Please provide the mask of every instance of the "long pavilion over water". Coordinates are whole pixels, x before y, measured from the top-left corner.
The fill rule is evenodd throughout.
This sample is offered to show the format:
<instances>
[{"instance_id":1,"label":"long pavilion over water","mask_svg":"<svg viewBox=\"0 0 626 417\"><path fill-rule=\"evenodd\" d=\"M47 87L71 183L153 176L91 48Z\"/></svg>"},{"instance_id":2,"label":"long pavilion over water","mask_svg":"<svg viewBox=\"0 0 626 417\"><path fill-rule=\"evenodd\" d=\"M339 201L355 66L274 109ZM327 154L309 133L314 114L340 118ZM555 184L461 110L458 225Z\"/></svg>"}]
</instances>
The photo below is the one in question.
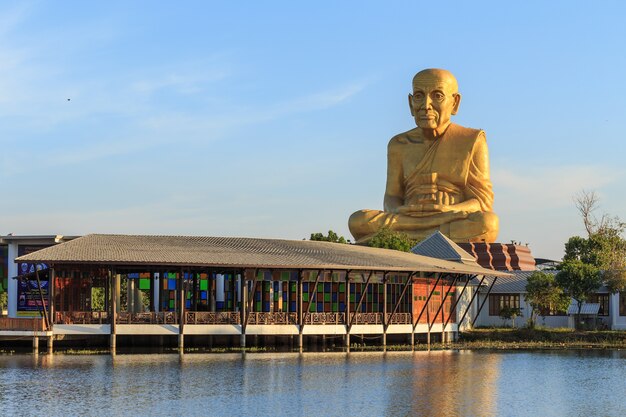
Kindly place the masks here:
<instances>
[{"instance_id":1,"label":"long pavilion over water","mask_svg":"<svg viewBox=\"0 0 626 417\"><path fill-rule=\"evenodd\" d=\"M333 335L342 337L346 346L350 345L350 334L379 336L386 345L387 334L406 335L414 345L416 334L438 333L443 338L454 336L464 322L469 310L483 307L474 303L476 288L486 276L498 277L509 274L482 268L476 264L449 261L390 250L325 242L223 237L114 235L92 234L18 257L15 262L33 265L17 280L37 282L41 317L31 331L34 337L45 336L50 351L55 336L110 336L110 348L115 351L118 336L178 336L178 347L183 349L186 336L238 336L240 346L246 347L246 335L290 336L297 339L298 346L302 349L304 336ZM20 329L0 329L1 336ZM47 293L42 292L42 282L49 282Z\"/></svg>"}]
</instances>

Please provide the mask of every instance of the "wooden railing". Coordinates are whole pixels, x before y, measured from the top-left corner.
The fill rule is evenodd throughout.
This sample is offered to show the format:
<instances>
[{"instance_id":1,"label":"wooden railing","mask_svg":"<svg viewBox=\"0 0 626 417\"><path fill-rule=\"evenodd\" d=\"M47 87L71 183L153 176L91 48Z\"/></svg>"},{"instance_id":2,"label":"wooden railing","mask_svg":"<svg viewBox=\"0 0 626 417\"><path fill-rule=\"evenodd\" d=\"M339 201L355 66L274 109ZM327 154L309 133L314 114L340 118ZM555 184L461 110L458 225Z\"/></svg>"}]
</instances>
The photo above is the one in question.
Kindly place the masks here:
<instances>
[{"instance_id":1,"label":"wooden railing","mask_svg":"<svg viewBox=\"0 0 626 417\"><path fill-rule=\"evenodd\" d=\"M178 314L175 312L148 312L138 313L118 312L116 322L118 324L178 324Z\"/></svg>"},{"instance_id":2,"label":"wooden railing","mask_svg":"<svg viewBox=\"0 0 626 417\"><path fill-rule=\"evenodd\" d=\"M383 313L355 313L353 324L366 325L383 324Z\"/></svg>"},{"instance_id":3,"label":"wooden railing","mask_svg":"<svg viewBox=\"0 0 626 417\"><path fill-rule=\"evenodd\" d=\"M237 312L194 312L190 311L185 313L185 324L241 324L241 313Z\"/></svg>"},{"instance_id":4,"label":"wooden railing","mask_svg":"<svg viewBox=\"0 0 626 417\"><path fill-rule=\"evenodd\" d=\"M104 311L83 312L79 311L57 311L55 314L55 324L108 324L110 321L108 312Z\"/></svg>"},{"instance_id":5,"label":"wooden railing","mask_svg":"<svg viewBox=\"0 0 626 417\"><path fill-rule=\"evenodd\" d=\"M248 317L248 324L252 324L275 325L273 324L282 325L292 324L294 325L298 323L297 313L279 312L270 313L264 312L251 312Z\"/></svg>"},{"instance_id":6,"label":"wooden railing","mask_svg":"<svg viewBox=\"0 0 626 417\"><path fill-rule=\"evenodd\" d=\"M345 313L304 313L304 324L318 325L331 324L345 324Z\"/></svg>"},{"instance_id":7,"label":"wooden railing","mask_svg":"<svg viewBox=\"0 0 626 417\"><path fill-rule=\"evenodd\" d=\"M411 324L411 313L395 313L392 318L392 313L387 313L386 318L387 316L387 323L390 324Z\"/></svg>"},{"instance_id":8,"label":"wooden railing","mask_svg":"<svg viewBox=\"0 0 626 417\"><path fill-rule=\"evenodd\" d=\"M138 313L118 312L117 317L117 324L178 324L178 316L177 312L150 312ZM200 312L186 311L185 316L185 324L241 324L241 312ZM106 324L110 323L109 313L105 312L68 312L56 311L55 316L55 323L62 324ZM248 324L263 325L298 325L298 313L278 312L271 313L265 312L250 312L248 319ZM337 325L346 324L345 313L307 313L303 314L304 324L313 325L333 324ZM25 330L34 330L33 325L39 330L43 330L43 319L16 319L0 318L0 330L9 329L13 326ZM383 313L356 313L352 324L383 324ZM391 320L388 324L411 324L411 313L399 313L393 314L387 312L387 320Z\"/></svg>"},{"instance_id":9,"label":"wooden railing","mask_svg":"<svg viewBox=\"0 0 626 417\"><path fill-rule=\"evenodd\" d=\"M0 317L0 331L44 331L44 322L42 318L16 318Z\"/></svg>"}]
</instances>

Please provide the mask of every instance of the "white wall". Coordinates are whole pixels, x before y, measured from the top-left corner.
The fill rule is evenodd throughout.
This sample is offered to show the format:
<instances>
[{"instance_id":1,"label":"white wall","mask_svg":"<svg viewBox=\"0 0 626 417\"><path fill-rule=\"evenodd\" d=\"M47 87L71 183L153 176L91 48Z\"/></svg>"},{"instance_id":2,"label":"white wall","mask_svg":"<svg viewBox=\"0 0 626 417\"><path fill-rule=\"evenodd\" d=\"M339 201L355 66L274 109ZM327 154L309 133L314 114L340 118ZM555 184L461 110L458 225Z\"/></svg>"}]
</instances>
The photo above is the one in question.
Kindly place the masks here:
<instances>
[{"instance_id":1,"label":"white wall","mask_svg":"<svg viewBox=\"0 0 626 417\"><path fill-rule=\"evenodd\" d=\"M504 320L498 316L489 316L489 300L487 300L484 305L479 317L475 325L476 327L481 326L493 326L500 327L504 325L511 326L513 321L509 320L504 321ZM568 327L568 316L537 316L536 325L548 327ZM523 294L520 294L520 303L521 315L515 319L515 327L524 327L527 325L527 321L530 317L532 310L531 306L526 302ZM479 294L478 298L481 304L487 295L484 294Z\"/></svg>"}]
</instances>

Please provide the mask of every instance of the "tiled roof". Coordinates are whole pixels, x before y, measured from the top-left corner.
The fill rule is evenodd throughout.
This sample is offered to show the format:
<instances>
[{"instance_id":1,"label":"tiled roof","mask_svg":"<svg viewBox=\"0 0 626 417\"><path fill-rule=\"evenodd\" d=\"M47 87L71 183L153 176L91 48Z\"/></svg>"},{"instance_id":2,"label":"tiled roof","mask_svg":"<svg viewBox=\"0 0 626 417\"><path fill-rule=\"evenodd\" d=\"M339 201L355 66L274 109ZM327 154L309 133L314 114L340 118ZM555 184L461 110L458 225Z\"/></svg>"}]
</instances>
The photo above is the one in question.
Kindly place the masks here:
<instances>
[{"instance_id":1,"label":"tiled roof","mask_svg":"<svg viewBox=\"0 0 626 417\"><path fill-rule=\"evenodd\" d=\"M437 231L416 245L411 250L412 253L424 256L462 263L469 265L478 265L474 257L450 239L438 231Z\"/></svg>"},{"instance_id":2,"label":"tiled roof","mask_svg":"<svg viewBox=\"0 0 626 417\"><path fill-rule=\"evenodd\" d=\"M484 269L478 266L467 265L391 250L354 245L312 241L301 241L270 239L222 237L122 235L91 234L19 257L15 262L32 262L123 265L167 265L250 268L334 269L425 272L440 272L493 275L508 275L501 272Z\"/></svg>"},{"instance_id":3,"label":"tiled roof","mask_svg":"<svg viewBox=\"0 0 626 417\"><path fill-rule=\"evenodd\" d=\"M526 293L526 287L528 278L536 271L521 271L518 270L509 272L512 276L502 277L498 277L492 289L491 293L511 294L512 293ZM493 279L491 278L486 278L483 282L480 292L486 292ZM548 274L555 275L559 271L540 271Z\"/></svg>"}]
</instances>

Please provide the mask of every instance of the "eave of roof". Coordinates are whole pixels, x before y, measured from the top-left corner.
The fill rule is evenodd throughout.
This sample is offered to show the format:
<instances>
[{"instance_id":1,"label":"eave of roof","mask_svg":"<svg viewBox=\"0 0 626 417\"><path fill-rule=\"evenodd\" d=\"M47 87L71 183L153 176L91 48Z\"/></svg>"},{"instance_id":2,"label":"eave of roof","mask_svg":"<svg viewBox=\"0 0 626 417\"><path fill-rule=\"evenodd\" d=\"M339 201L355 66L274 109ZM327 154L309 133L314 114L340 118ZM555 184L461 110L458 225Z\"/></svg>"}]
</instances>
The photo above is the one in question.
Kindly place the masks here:
<instances>
[{"instance_id":1,"label":"eave of roof","mask_svg":"<svg viewBox=\"0 0 626 417\"><path fill-rule=\"evenodd\" d=\"M63 264L132 265L215 267L352 270L415 272L434 272L479 275L508 276L507 273L485 269L480 267L437 259L391 250L324 242L224 237L110 235L94 234L82 237L19 257L16 262Z\"/></svg>"}]
</instances>

